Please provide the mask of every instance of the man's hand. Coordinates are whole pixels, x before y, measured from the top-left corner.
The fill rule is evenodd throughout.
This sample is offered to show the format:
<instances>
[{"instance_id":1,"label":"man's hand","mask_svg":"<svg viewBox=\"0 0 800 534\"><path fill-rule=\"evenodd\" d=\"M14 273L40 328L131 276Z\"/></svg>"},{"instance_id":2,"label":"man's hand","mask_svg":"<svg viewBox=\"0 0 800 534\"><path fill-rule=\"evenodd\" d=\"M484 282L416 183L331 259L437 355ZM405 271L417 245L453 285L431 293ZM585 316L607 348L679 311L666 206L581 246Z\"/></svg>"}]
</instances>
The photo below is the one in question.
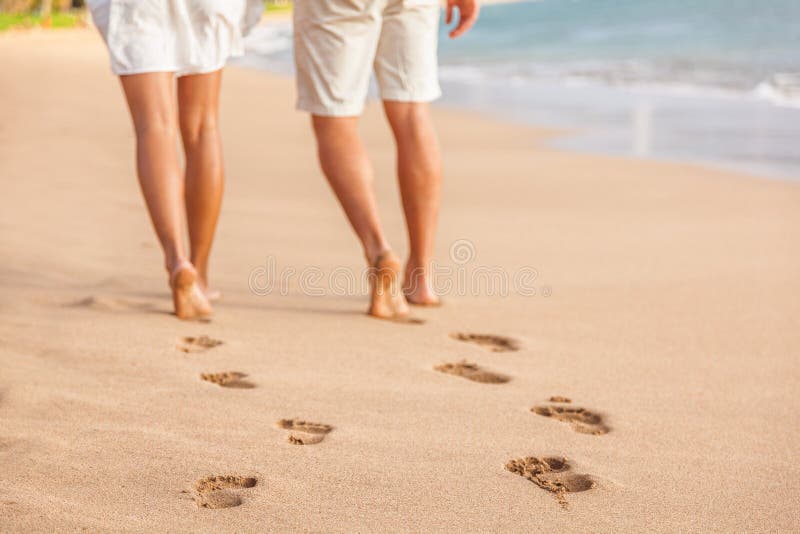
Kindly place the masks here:
<instances>
[{"instance_id":1,"label":"man's hand","mask_svg":"<svg viewBox=\"0 0 800 534\"><path fill-rule=\"evenodd\" d=\"M464 34L471 28L478 18L480 8L477 0L447 0L446 13L446 24L450 24L453 20L453 16L454 8L458 7L459 18L457 26L449 33L449 38L456 38Z\"/></svg>"}]
</instances>

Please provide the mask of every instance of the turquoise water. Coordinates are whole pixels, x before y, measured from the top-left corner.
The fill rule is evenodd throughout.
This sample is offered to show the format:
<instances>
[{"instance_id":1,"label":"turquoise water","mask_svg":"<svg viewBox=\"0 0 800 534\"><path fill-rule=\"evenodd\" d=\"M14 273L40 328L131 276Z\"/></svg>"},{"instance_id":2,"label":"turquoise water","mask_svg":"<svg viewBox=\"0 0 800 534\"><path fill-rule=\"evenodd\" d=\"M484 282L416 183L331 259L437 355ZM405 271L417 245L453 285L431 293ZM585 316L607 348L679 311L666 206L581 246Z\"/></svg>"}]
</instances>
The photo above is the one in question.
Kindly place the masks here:
<instances>
[{"instance_id":1,"label":"turquoise water","mask_svg":"<svg viewBox=\"0 0 800 534\"><path fill-rule=\"evenodd\" d=\"M800 106L800 0L539 0L541 1L487 7L473 31L455 42L447 39L443 32L440 50L444 79L464 79L501 76L516 81L560 82L570 84L591 83L613 86L656 86L683 90L712 91L751 94L783 104Z\"/></svg>"},{"instance_id":2,"label":"turquoise water","mask_svg":"<svg viewBox=\"0 0 800 534\"><path fill-rule=\"evenodd\" d=\"M767 176L800 180L800 0L543 0L485 6L474 29L461 39L449 40L443 25L440 42L440 78L445 93L439 105L473 109L513 121L565 129L573 133L552 142L557 148L635 157L697 162ZM291 25L287 23L259 27L249 39L245 65L291 74Z\"/></svg>"}]
</instances>

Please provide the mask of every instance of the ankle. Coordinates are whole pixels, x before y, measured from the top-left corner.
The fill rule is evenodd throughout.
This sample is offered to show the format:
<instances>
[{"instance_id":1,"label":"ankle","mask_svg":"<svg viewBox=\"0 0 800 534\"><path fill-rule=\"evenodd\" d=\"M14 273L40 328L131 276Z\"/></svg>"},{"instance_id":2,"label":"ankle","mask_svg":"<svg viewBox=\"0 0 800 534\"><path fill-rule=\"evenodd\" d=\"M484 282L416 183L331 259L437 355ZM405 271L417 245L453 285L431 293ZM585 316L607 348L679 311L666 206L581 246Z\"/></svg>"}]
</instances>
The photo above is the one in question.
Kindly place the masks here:
<instances>
[{"instance_id":1,"label":"ankle","mask_svg":"<svg viewBox=\"0 0 800 534\"><path fill-rule=\"evenodd\" d=\"M197 281L200 286L204 288L207 287L207 278L208 276L207 269L201 267L194 263L193 264L197 274Z\"/></svg>"},{"instance_id":2,"label":"ankle","mask_svg":"<svg viewBox=\"0 0 800 534\"><path fill-rule=\"evenodd\" d=\"M407 276L427 278L430 270L430 261L424 261L414 256L410 256L406 262L405 271Z\"/></svg>"},{"instance_id":3,"label":"ankle","mask_svg":"<svg viewBox=\"0 0 800 534\"><path fill-rule=\"evenodd\" d=\"M373 266L379 258L388 254L392 253L392 249L388 244L384 243L380 243L372 246L365 246L364 252L367 262L369 266Z\"/></svg>"},{"instance_id":4,"label":"ankle","mask_svg":"<svg viewBox=\"0 0 800 534\"><path fill-rule=\"evenodd\" d=\"M173 257L165 259L165 266L168 273L171 274L180 269L186 267L193 267L187 258L183 257Z\"/></svg>"},{"instance_id":5,"label":"ankle","mask_svg":"<svg viewBox=\"0 0 800 534\"><path fill-rule=\"evenodd\" d=\"M179 268L185 265L190 262L185 258L167 258L164 263L164 267L166 267L168 273L172 274L174 272Z\"/></svg>"},{"instance_id":6,"label":"ankle","mask_svg":"<svg viewBox=\"0 0 800 534\"><path fill-rule=\"evenodd\" d=\"M168 272L171 273L183 265L193 265L178 243L167 242L162 244L164 255L165 266Z\"/></svg>"}]
</instances>

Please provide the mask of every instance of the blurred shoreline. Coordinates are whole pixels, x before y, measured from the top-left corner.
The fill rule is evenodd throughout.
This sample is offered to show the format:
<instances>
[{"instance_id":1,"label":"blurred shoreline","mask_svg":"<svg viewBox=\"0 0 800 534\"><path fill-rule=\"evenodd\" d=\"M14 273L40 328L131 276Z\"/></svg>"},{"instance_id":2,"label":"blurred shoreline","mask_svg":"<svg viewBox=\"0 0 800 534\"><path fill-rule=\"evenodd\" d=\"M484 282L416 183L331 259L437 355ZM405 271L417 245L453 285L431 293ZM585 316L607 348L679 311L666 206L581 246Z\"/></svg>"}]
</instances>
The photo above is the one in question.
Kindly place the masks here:
<instances>
[{"instance_id":1,"label":"blurred shoreline","mask_svg":"<svg viewBox=\"0 0 800 534\"><path fill-rule=\"evenodd\" d=\"M512 122L570 132L552 139L551 146L566 150L668 161L691 162L773 178L800 180L800 94L800 53L788 52L773 42L770 49L780 62L753 78L735 70L731 59L710 59L709 52L697 51L708 72L677 57L666 61L651 50L643 52L657 58L657 62L618 56L613 47L617 35L631 30L615 20L605 29L603 16L587 11L585 23L579 30L568 15L570 5L581 6L581 0L566 4L553 1L494 0L485 2L480 23L464 38L452 43L442 29L440 52L440 75L444 95L437 105L480 112ZM266 11L260 24L248 39L248 55L231 63L291 76L291 6ZM600 50L594 59L557 56L567 53L558 42L596 42ZM668 40L663 34L691 30L692 18L672 13L678 19L657 30L650 41ZM50 31L34 27L0 32L0 36L23 31ZM74 19L86 23L90 18L85 14ZM518 20L521 24L507 25L509 19ZM378 96L373 86L370 97ZM68 13L75 18L80 10Z\"/></svg>"}]
</instances>

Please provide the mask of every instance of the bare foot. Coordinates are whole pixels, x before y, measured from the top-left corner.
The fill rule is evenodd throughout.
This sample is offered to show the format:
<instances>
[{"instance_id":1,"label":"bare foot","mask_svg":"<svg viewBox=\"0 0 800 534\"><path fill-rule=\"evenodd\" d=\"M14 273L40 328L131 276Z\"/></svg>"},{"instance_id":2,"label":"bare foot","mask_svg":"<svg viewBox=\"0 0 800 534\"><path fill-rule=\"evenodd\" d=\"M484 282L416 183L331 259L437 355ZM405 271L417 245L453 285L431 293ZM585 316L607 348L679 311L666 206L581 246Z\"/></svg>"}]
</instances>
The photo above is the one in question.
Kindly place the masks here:
<instances>
[{"instance_id":1,"label":"bare foot","mask_svg":"<svg viewBox=\"0 0 800 534\"><path fill-rule=\"evenodd\" d=\"M209 287L205 273L199 269L195 269L197 270L197 283L200 289L205 296L208 301L211 302L219 300L222 296L220 291Z\"/></svg>"},{"instance_id":2,"label":"bare foot","mask_svg":"<svg viewBox=\"0 0 800 534\"><path fill-rule=\"evenodd\" d=\"M371 303L367 314L378 318L387 319L401 319L408 316L409 310L405 297L399 287L399 278L400 264L393 252L387 251L378 256L370 273L371 293Z\"/></svg>"},{"instance_id":3,"label":"bare foot","mask_svg":"<svg viewBox=\"0 0 800 534\"><path fill-rule=\"evenodd\" d=\"M197 278L197 274L193 266L188 261L184 261L172 270L170 278L170 286L172 290L173 300L176 316L180 319L192 319L210 316L213 311L206 297L200 289L196 282Z\"/></svg>"},{"instance_id":4,"label":"bare foot","mask_svg":"<svg viewBox=\"0 0 800 534\"><path fill-rule=\"evenodd\" d=\"M431 286L430 281L423 268L413 265L410 261L406 266L403 288L403 292L409 304L420 306L431 306L433 307L441 305L441 302Z\"/></svg>"},{"instance_id":5,"label":"bare foot","mask_svg":"<svg viewBox=\"0 0 800 534\"><path fill-rule=\"evenodd\" d=\"M205 296L208 301L211 302L218 301L222 296L221 291L214 289L200 283L201 290Z\"/></svg>"}]
</instances>

